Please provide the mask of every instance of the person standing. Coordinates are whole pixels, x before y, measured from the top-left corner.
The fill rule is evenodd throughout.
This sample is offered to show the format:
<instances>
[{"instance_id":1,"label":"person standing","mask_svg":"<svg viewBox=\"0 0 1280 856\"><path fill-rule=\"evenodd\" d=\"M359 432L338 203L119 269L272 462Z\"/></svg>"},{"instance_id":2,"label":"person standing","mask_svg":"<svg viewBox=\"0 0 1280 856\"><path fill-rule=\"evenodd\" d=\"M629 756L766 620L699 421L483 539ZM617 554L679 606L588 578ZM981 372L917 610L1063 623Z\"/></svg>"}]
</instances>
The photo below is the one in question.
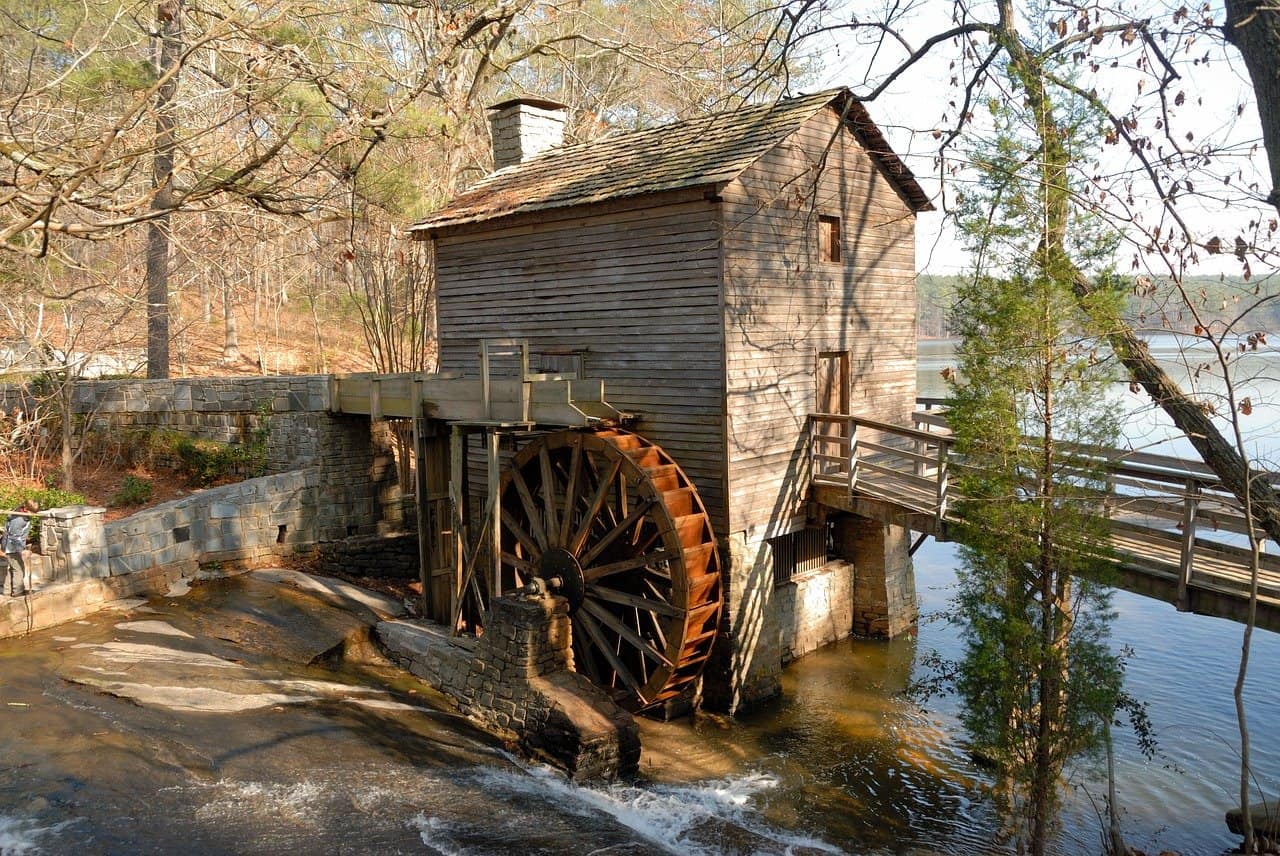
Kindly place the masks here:
<instances>
[{"instance_id":1,"label":"person standing","mask_svg":"<svg viewBox=\"0 0 1280 856\"><path fill-rule=\"evenodd\" d=\"M27 595L32 587L29 570L24 562L24 554L30 531L30 515L39 511L39 504L34 500L28 499L18 507L17 511L27 514L17 513L10 516L3 527L2 547L7 563L6 574L9 592L13 596ZM0 591L4 588L4 580L0 578Z\"/></svg>"}]
</instances>

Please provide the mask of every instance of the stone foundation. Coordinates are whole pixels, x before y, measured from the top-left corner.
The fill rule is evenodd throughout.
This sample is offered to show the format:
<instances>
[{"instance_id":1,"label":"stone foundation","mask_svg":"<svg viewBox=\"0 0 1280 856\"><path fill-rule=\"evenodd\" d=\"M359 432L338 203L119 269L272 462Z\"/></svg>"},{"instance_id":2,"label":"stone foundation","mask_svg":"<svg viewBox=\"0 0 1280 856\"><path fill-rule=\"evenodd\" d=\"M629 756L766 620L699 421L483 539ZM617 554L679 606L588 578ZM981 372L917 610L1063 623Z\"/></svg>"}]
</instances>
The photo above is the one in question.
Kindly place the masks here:
<instances>
[{"instance_id":1,"label":"stone foundation","mask_svg":"<svg viewBox=\"0 0 1280 856\"><path fill-rule=\"evenodd\" d=\"M910 533L906 528L853 515L840 515L835 521L836 553L855 564L853 596L853 632L858 636L891 638L914 629L919 613L914 584L914 573L909 552Z\"/></svg>"},{"instance_id":2,"label":"stone foundation","mask_svg":"<svg viewBox=\"0 0 1280 856\"><path fill-rule=\"evenodd\" d=\"M711 709L732 714L746 711L781 693L782 652L772 564L772 552L764 540L748 540L743 532L720 541L721 560L723 565L722 582L725 588L725 607L710 661L703 675L703 703Z\"/></svg>"},{"instance_id":3,"label":"stone foundation","mask_svg":"<svg viewBox=\"0 0 1280 856\"><path fill-rule=\"evenodd\" d=\"M794 578L776 589L775 598L779 626L781 655L783 664L849 636L853 626L854 601L853 596L855 569L851 563L841 560L833 560L814 572Z\"/></svg>"},{"instance_id":4,"label":"stone foundation","mask_svg":"<svg viewBox=\"0 0 1280 856\"><path fill-rule=\"evenodd\" d=\"M711 662L703 677L703 700L706 707L732 714L746 711L781 693L781 668L791 660L850 635L892 637L914 629L918 615L907 529L846 514L834 518L836 557L818 569L775 586L772 549L766 539L749 539L742 532L720 542L727 590L724 617Z\"/></svg>"},{"instance_id":5,"label":"stone foundation","mask_svg":"<svg viewBox=\"0 0 1280 856\"><path fill-rule=\"evenodd\" d=\"M496 599L485 619L486 632L478 639L452 637L440 626L423 622L397 621L378 624L377 637L393 659L453 700L461 711L494 734L517 741L525 753L545 759L566 770L576 780L629 776L637 772L640 754L639 733L633 718L581 675L572 672L571 629L567 601L538 590Z\"/></svg>"}]
</instances>

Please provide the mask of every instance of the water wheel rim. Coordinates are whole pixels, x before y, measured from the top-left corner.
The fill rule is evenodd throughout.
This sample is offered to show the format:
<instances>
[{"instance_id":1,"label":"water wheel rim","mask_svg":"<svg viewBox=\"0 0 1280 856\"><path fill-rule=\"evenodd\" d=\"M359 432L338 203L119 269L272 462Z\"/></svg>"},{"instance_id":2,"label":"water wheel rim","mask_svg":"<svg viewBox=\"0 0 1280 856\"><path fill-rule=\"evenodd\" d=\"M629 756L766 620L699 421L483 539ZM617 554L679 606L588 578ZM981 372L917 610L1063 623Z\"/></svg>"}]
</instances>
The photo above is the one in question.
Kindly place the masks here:
<instances>
[{"instance_id":1,"label":"water wheel rim","mask_svg":"<svg viewBox=\"0 0 1280 856\"><path fill-rule=\"evenodd\" d=\"M503 587L518 585L530 576L553 577L571 604L575 664L578 670L630 709L648 708L689 691L709 656L722 609L719 556L708 516L694 486L676 462L658 446L631 432L611 430L594 432L566 431L541 436L518 451L500 481Z\"/></svg>"}]
</instances>

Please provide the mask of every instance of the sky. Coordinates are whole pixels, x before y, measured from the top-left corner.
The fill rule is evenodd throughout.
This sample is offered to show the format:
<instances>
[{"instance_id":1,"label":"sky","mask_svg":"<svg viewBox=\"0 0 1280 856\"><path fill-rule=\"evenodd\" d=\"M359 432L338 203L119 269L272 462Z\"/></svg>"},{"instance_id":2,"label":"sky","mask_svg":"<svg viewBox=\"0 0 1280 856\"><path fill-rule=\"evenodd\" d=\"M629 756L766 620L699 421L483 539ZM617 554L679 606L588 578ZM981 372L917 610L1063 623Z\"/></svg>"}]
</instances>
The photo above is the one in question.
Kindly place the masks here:
<instances>
[{"instance_id":1,"label":"sky","mask_svg":"<svg viewBox=\"0 0 1280 856\"><path fill-rule=\"evenodd\" d=\"M958 52L952 44L943 44L868 106L877 123L929 193L951 200L967 181L962 173L942 186L935 163L937 142L931 133L945 113L956 114L948 102L961 96L960 90L950 85L949 64ZM1186 94L1185 107L1175 111L1171 124L1181 134L1193 133L1196 146L1209 139L1227 140L1243 155L1256 143L1260 149L1261 134L1250 86L1238 56L1219 39L1202 38L1189 55L1209 62L1181 63L1175 87ZM815 39L823 68L813 89L845 85L856 93L865 92L906 54L890 40L878 49L856 44L846 30ZM940 210L919 216L917 236L917 270L940 274L964 272L968 267L968 257ZM1257 211L1216 199L1186 207L1188 224L1206 238L1219 232L1228 245ZM922 1L911 19L910 37L913 46L951 25L951 3L940 0ZM1092 83L1113 104L1130 102L1140 75L1122 68L1106 71ZM1266 162L1260 151L1253 158L1239 157L1217 169L1218 173L1243 169L1235 184L1252 176L1259 181ZM828 14L827 24L839 23L856 14L870 20L879 4L853 1ZM1190 273L1239 273L1239 264L1229 254L1205 259ZM1122 145L1103 149L1103 171L1115 173L1134 168ZM1159 203L1153 198L1138 203L1152 223L1159 216ZM1117 265L1121 271L1131 268L1132 248L1123 251ZM1221 186L1219 177L1206 176L1197 189L1210 185ZM1214 8L1217 22L1222 20L1222 9ZM1246 110L1238 115L1237 105L1243 103Z\"/></svg>"}]
</instances>

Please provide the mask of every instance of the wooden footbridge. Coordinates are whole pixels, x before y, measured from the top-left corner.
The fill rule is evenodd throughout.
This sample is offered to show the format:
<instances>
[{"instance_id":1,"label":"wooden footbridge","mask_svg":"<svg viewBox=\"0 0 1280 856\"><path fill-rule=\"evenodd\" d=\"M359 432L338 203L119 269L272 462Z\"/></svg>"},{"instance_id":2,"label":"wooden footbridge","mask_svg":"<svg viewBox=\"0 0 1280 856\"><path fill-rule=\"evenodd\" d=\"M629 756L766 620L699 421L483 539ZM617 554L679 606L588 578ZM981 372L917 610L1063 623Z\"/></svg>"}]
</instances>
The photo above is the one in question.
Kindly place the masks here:
<instances>
[{"instance_id":1,"label":"wooden footbridge","mask_svg":"<svg viewBox=\"0 0 1280 856\"><path fill-rule=\"evenodd\" d=\"M1104 506L1109 522L1120 587L1172 603L1180 609L1244 622L1247 615L1250 585L1250 552L1245 545L1246 522L1241 505L1206 465L1168 456L1114 449L1076 446L1072 449L1099 462L1108 476ZM954 440L946 424L945 410L917 410L913 426L907 427L856 416L816 413L810 416L814 499L820 504L907 527L914 532L949 541L957 532L959 499L954 476L965 464L954 452ZM1280 633L1280 556L1263 554L1259 577L1257 625Z\"/></svg>"}]
</instances>

